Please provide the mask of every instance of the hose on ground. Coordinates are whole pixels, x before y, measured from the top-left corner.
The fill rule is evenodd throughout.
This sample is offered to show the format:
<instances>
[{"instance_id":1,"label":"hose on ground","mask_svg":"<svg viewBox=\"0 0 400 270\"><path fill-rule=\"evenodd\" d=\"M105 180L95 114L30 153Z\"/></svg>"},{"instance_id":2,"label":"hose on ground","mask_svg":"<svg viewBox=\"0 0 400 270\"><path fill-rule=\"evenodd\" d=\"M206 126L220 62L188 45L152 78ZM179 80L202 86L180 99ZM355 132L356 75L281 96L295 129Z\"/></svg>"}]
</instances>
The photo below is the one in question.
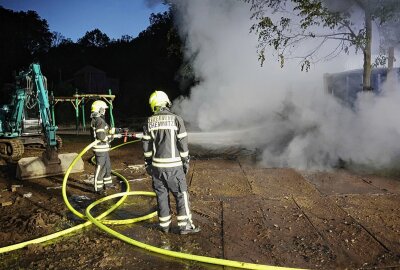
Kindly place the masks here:
<instances>
[{"instance_id":1,"label":"hose on ground","mask_svg":"<svg viewBox=\"0 0 400 270\"><path fill-rule=\"evenodd\" d=\"M36 244L45 242L81 229L93 223L101 229L127 243L149 251L177 258L224 266L248 269L287 270L295 268L290 268L257 264L210 257L190 254L168 250L149 245L126 236L106 226L105 224L129 224L149 219L158 214L155 212L136 218L121 220L101 220L116 209L124 202L127 197L132 195L139 196L155 196L155 192L139 191L130 191L129 183L124 176L113 170L112 174L123 180L126 185L126 192L117 193L102 198L92 203L86 208L85 215L76 210L68 201L67 190L67 182L69 175L77 161L91 148L99 141L96 140L84 148L72 162L68 168L64 176L62 188L62 195L65 203L69 210L78 217L87 221L82 224L75 226L65 230L32 240L0 248L0 254L14 250L19 249L31 244ZM114 198L120 198L117 203L113 205L108 209L97 217L93 217L90 211L99 204ZM114 146L111 150L115 149L130 143L134 143L140 140L134 140Z\"/></svg>"}]
</instances>

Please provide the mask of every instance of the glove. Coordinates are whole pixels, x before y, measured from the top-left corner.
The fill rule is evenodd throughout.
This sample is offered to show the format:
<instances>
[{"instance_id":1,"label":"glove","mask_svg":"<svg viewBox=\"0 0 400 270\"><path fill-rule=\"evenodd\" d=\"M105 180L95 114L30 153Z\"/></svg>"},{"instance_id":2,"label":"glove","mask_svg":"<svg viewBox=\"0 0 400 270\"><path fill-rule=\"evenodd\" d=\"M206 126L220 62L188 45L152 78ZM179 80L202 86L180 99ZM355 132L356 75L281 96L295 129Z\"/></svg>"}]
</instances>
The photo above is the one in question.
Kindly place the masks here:
<instances>
[{"instance_id":1,"label":"glove","mask_svg":"<svg viewBox=\"0 0 400 270\"><path fill-rule=\"evenodd\" d=\"M109 132L110 135L114 135L116 133L116 129L114 127L110 129Z\"/></svg>"},{"instance_id":2,"label":"glove","mask_svg":"<svg viewBox=\"0 0 400 270\"><path fill-rule=\"evenodd\" d=\"M145 167L147 174L152 175L152 160L150 159L145 159Z\"/></svg>"},{"instance_id":3,"label":"glove","mask_svg":"<svg viewBox=\"0 0 400 270\"><path fill-rule=\"evenodd\" d=\"M110 143L114 140L114 135L108 135L106 138L108 139L106 140L109 144Z\"/></svg>"},{"instance_id":4,"label":"glove","mask_svg":"<svg viewBox=\"0 0 400 270\"><path fill-rule=\"evenodd\" d=\"M190 158L189 156L187 157L183 159L182 158L183 166L183 170L185 174L187 174L189 170L189 164Z\"/></svg>"}]
</instances>

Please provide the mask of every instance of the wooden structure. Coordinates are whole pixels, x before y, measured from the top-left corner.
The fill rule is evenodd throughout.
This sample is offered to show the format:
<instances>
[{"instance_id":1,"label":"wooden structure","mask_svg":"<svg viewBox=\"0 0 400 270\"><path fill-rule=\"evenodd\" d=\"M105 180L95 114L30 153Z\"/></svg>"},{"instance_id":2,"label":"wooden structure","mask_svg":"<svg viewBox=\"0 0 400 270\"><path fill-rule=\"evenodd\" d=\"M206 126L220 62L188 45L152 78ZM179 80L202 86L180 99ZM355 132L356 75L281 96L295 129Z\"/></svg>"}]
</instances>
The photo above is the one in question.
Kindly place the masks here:
<instances>
[{"instance_id":1,"label":"wooden structure","mask_svg":"<svg viewBox=\"0 0 400 270\"><path fill-rule=\"evenodd\" d=\"M115 95L112 95L111 89L109 89L109 94L78 94L78 92L71 97L54 97L52 92L51 98L51 102L52 106L51 107L52 117L55 124L55 120L54 109L55 105L60 102L70 102L73 106L75 110L76 124L76 132L79 133L79 127L80 123L79 118L79 112L81 109L82 119L82 128L84 132L86 130L85 109L85 105L91 100L103 100L109 105L110 119L110 123L111 127L114 127L113 106L113 100L115 99Z\"/></svg>"}]
</instances>

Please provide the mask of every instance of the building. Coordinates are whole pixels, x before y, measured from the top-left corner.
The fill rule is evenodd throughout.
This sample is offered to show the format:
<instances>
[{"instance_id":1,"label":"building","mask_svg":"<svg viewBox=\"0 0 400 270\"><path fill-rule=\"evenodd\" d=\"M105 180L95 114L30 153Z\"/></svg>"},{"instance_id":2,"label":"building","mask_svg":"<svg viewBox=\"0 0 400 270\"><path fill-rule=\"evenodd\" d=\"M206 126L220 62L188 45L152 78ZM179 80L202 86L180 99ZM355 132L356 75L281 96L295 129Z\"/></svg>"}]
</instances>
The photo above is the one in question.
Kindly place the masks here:
<instances>
[{"instance_id":1,"label":"building","mask_svg":"<svg viewBox=\"0 0 400 270\"><path fill-rule=\"evenodd\" d=\"M358 69L339 73L328 74L324 74L324 78L325 90L326 91L351 106L353 105L357 98L357 94L363 90L363 69ZM376 68L372 70L371 79L371 85L373 89L372 91L377 95L381 94L383 90L383 86L387 79L387 68ZM400 79L400 68L393 68L394 78Z\"/></svg>"},{"instance_id":2,"label":"building","mask_svg":"<svg viewBox=\"0 0 400 270\"><path fill-rule=\"evenodd\" d=\"M119 89L119 83L118 79L111 78L107 77L107 74L103 71L92 66L88 65L75 72L72 80L73 86L78 89L79 93L87 93L104 94L108 93L108 89L111 89L113 93L118 93Z\"/></svg>"}]
</instances>

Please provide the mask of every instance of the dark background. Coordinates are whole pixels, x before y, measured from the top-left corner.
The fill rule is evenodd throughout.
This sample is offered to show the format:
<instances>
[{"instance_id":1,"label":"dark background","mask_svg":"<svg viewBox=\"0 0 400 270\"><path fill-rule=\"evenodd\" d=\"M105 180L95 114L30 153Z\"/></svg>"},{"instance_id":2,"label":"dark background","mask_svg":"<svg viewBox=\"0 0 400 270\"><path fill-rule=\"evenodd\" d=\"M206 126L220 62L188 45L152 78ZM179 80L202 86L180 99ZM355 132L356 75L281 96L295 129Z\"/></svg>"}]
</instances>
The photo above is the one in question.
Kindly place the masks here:
<instances>
[{"instance_id":1,"label":"dark background","mask_svg":"<svg viewBox=\"0 0 400 270\"><path fill-rule=\"evenodd\" d=\"M150 26L136 37L124 36L118 39L111 39L99 29L88 30L84 36L74 42L57 32L50 32L47 21L41 18L35 11L17 12L0 7L0 84L1 98L0 104L5 104L9 102L8 97L12 91L15 80L15 75L20 71L28 68L30 63L37 62L41 65L42 73L47 78L49 91L53 92L55 96L71 96L76 93L108 94L108 88L117 96L114 102L114 114L116 118L137 117L147 116L151 113L148 104L148 97L155 90L163 90L169 95L171 100L181 95L187 95L191 86L195 83L190 67L183 59L182 42L174 26L173 10L156 14L150 14ZM68 104L56 105L56 118L58 123L67 122L75 123L75 114L72 105Z\"/></svg>"}]
</instances>

